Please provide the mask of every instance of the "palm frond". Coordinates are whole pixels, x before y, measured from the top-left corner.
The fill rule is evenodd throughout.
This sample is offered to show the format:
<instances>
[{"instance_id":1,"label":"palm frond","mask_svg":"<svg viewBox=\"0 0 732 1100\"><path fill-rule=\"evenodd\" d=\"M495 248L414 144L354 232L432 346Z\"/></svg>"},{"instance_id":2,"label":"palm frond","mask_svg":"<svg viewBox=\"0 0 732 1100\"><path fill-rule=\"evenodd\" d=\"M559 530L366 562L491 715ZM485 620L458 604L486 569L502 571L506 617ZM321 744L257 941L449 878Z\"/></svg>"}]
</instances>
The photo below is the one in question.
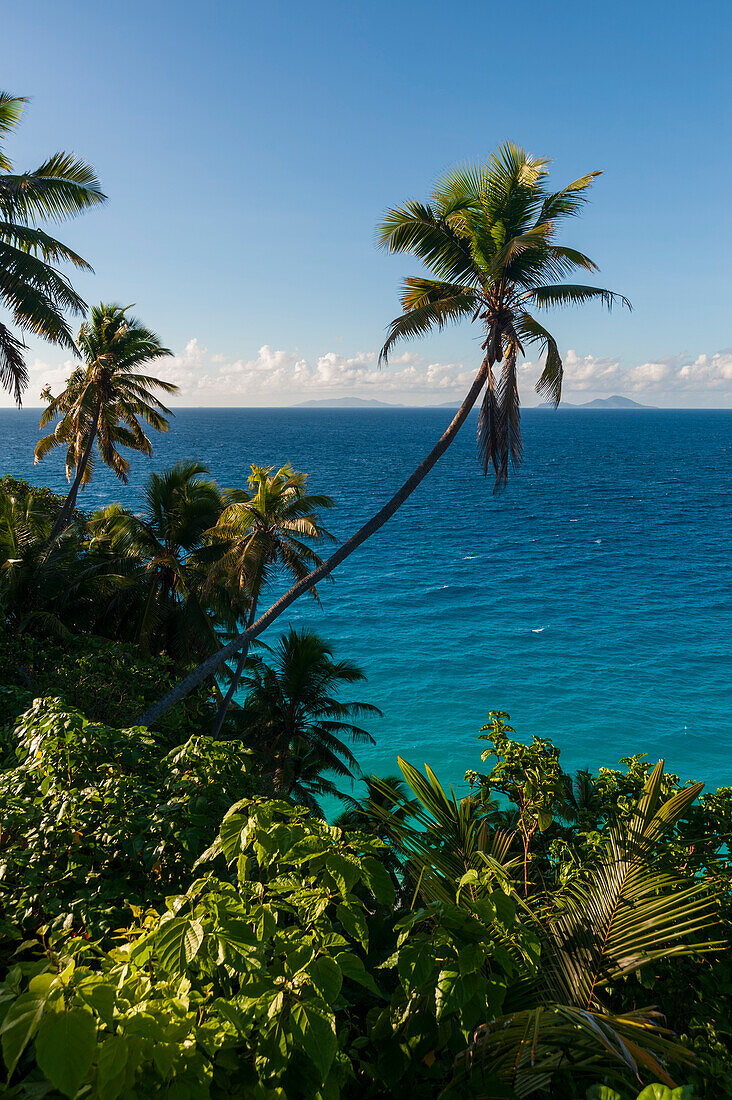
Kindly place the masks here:
<instances>
[{"instance_id":1,"label":"palm frond","mask_svg":"<svg viewBox=\"0 0 732 1100\"><path fill-rule=\"evenodd\" d=\"M541 308L581 304L590 301L598 300L610 310L617 302L631 310L632 306L629 300L623 295L601 288L591 286L566 284L536 287L528 293L527 297Z\"/></svg>"},{"instance_id":2,"label":"palm frond","mask_svg":"<svg viewBox=\"0 0 732 1100\"><path fill-rule=\"evenodd\" d=\"M21 341L14 337L7 327L0 322L0 385L12 394L18 405L21 404L22 395L28 385L28 373L23 353L26 346Z\"/></svg>"}]
</instances>

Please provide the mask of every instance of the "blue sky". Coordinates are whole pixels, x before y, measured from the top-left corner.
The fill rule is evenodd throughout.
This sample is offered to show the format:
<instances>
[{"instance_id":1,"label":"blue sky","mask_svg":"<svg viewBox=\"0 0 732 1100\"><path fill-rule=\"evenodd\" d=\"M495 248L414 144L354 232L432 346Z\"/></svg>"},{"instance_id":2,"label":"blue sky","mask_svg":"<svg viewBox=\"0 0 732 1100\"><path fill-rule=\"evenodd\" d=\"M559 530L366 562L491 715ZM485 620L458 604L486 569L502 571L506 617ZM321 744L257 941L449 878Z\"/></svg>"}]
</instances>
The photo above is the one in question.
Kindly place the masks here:
<instances>
[{"instance_id":1,"label":"blue sky","mask_svg":"<svg viewBox=\"0 0 732 1100\"><path fill-rule=\"evenodd\" d=\"M373 362L387 323L398 312L397 283L416 266L407 256L386 257L374 247L374 228L384 208L426 194L435 177L455 162L482 158L508 138L552 159L557 186L598 167L604 171L585 215L568 228L567 237L601 264L600 282L631 297L635 311L606 314L598 307L552 315L552 327L567 358L567 399L576 401L619 391L657 405L732 406L731 293L729 8L713 0L692 6L641 0L632 4L423 2L193 3L62 4L30 0L3 12L5 88L34 98L8 150L19 167L32 165L57 148L71 149L94 164L110 198L107 206L65 226L59 234L91 260L96 275L74 279L85 299L129 302L177 354L167 373L182 385L180 404L269 405L347 393L426 405L458 396L479 357L476 335L467 325L404 348L403 360L381 374ZM47 345L32 344L32 387L63 380L68 356ZM525 403L532 404L535 363L523 369Z\"/></svg>"}]
</instances>

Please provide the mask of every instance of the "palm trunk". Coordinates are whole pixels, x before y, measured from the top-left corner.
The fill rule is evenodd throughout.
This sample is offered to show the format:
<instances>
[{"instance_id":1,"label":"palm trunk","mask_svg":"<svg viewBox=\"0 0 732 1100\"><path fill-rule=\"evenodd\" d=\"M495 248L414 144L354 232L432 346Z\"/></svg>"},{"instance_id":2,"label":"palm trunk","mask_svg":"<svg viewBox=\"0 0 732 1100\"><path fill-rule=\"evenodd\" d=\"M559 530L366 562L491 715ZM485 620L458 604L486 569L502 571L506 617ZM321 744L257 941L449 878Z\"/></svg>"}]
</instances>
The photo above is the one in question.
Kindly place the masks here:
<instances>
[{"instance_id":1,"label":"palm trunk","mask_svg":"<svg viewBox=\"0 0 732 1100\"><path fill-rule=\"evenodd\" d=\"M278 600L248 629L194 669L161 699L136 720L136 724L150 726L214 672L222 662L235 654L268 627L301 595L316 585L382 527L396 512L431 470L453 441L475 403L488 377L490 362L486 356L463 403L447 429L429 454L390 500L364 525L323 563L294 585Z\"/></svg>"},{"instance_id":2,"label":"palm trunk","mask_svg":"<svg viewBox=\"0 0 732 1100\"><path fill-rule=\"evenodd\" d=\"M215 722L211 732L211 737L216 738L219 734L234 695L241 679L250 646L250 640L247 639L239 655L235 672L225 696L217 714ZM257 601L257 596L254 596L245 628L249 631L255 620Z\"/></svg>"},{"instance_id":3,"label":"palm trunk","mask_svg":"<svg viewBox=\"0 0 732 1100\"><path fill-rule=\"evenodd\" d=\"M53 525L47 541L52 541L66 525L73 512L81 482L90 457L96 435L99 411L97 410L83 453L77 465L75 476L65 501Z\"/></svg>"}]
</instances>

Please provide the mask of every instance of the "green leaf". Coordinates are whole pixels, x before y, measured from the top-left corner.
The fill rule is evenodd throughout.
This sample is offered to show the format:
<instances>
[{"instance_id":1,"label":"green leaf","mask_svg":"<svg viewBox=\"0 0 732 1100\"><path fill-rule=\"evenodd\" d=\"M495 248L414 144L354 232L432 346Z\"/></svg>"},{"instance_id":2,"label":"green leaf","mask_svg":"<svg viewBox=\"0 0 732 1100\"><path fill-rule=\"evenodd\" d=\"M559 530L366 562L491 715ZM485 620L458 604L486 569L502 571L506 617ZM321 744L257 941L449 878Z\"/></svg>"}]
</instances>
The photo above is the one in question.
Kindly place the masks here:
<instances>
[{"instance_id":1,"label":"green leaf","mask_svg":"<svg viewBox=\"0 0 732 1100\"><path fill-rule=\"evenodd\" d=\"M638 1096L636 1100L693 1100L693 1089L689 1086L684 1086L673 1090L662 1084L655 1083L647 1086Z\"/></svg>"},{"instance_id":2,"label":"green leaf","mask_svg":"<svg viewBox=\"0 0 732 1100\"><path fill-rule=\"evenodd\" d=\"M458 957L458 965L460 973L464 975L481 969L486 961L486 952L485 947L481 944L470 944L460 949Z\"/></svg>"},{"instance_id":3,"label":"green leaf","mask_svg":"<svg viewBox=\"0 0 732 1100\"><path fill-rule=\"evenodd\" d=\"M47 996L37 993L27 992L20 995L12 1004L6 1015L1 1029L3 1057L8 1071L8 1079L11 1076L24 1049L38 1028Z\"/></svg>"},{"instance_id":4,"label":"green leaf","mask_svg":"<svg viewBox=\"0 0 732 1100\"><path fill-rule=\"evenodd\" d=\"M216 930L216 937L220 950L220 960L241 973L246 973L259 965L261 949L250 925L242 920L221 920Z\"/></svg>"},{"instance_id":5,"label":"green leaf","mask_svg":"<svg viewBox=\"0 0 732 1100\"><path fill-rule=\"evenodd\" d=\"M342 976L341 969L337 962L328 956L322 955L317 958L306 968L314 987L321 997L328 1003L332 1003L337 997L342 985Z\"/></svg>"},{"instance_id":6,"label":"green leaf","mask_svg":"<svg viewBox=\"0 0 732 1100\"><path fill-rule=\"evenodd\" d=\"M161 926L155 936L155 944L160 962L164 969L169 972L183 974L187 966L197 954L203 941L203 929L199 921L186 918L174 918Z\"/></svg>"},{"instance_id":7,"label":"green leaf","mask_svg":"<svg viewBox=\"0 0 732 1100\"><path fill-rule=\"evenodd\" d=\"M456 971L444 969L440 972L435 993L436 1016L438 1020L447 1013L458 1013L478 991L481 984L479 975L472 973L463 975Z\"/></svg>"},{"instance_id":8,"label":"green leaf","mask_svg":"<svg viewBox=\"0 0 732 1100\"><path fill-rule=\"evenodd\" d=\"M110 1035L102 1042L99 1054L97 1068L97 1094L105 1100L116 1100L123 1088L125 1081L125 1072L128 1055L128 1045L125 1038L117 1035Z\"/></svg>"},{"instance_id":9,"label":"green leaf","mask_svg":"<svg viewBox=\"0 0 732 1100\"><path fill-rule=\"evenodd\" d=\"M326 868L336 883L344 901L348 901L348 896L360 877L359 866L338 852L330 852L325 861Z\"/></svg>"},{"instance_id":10,"label":"green leaf","mask_svg":"<svg viewBox=\"0 0 732 1100\"><path fill-rule=\"evenodd\" d=\"M354 939L361 943L365 950L368 950L368 932L365 918L362 912L358 910L350 909L343 905L337 905L336 914L346 932Z\"/></svg>"},{"instance_id":11,"label":"green leaf","mask_svg":"<svg viewBox=\"0 0 732 1100\"><path fill-rule=\"evenodd\" d=\"M426 941L417 941L404 945L399 952L397 967L400 980L404 989L408 993L424 984L432 975L435 963L432 945Z\"/></svg>"},{"instance_id":12,"label":"green leaf","mask_svg":"<svg viewBox=\"0 0 732 1100\"><path fill-rule=\"evenodd\" d=\"M231 863L238 855L242 849L241 844L241 836L243 828L248 824L249 819L241 814L229 812L223 820L220 828L219 837L226 862Z\"/></svg>"},{"instance_id":13,"label":"green leaf","mask_svg":"<svg viewBox=\"0 0 732 1100\"><path fill-rule=\"evenodd\" d=\"M300 1003L292 1008L290 1018L294 1039L314 1064L321 1074L323 1081L327 1078L336 1052L337 1042L334 1023L332 1015L310 1003Z\"/></svg>"},{"instance_id":14,"label":"green leaf","mask_svg":"<svg viewBox=\"0 0 732 1100\"><path fill-rule=\"evenodd\" d=\"M363 962L359 957L350 952L342 952L337 957L337 961L343 976L359 984L377 996L382 995L372 975L367 971Z\"/></svg>"},{"instance_id":15,"label":"green leaf","mask_svg":"<svg viewBox=\"0 0 732 1100\"><path fill-rule=\"evenodd\" d=\"M393 905L395 897L395 888L389 873L381 863L373 857L365 857L362 862L363 874L367 885L378 902L390 907Z\"/></svg>"},{"instance_id":16,"label":"green leaf","mask_svg":"<svg viewBox=\"0 0 732 1100\"><path fill-rule=\"evenodd\" d=\"M36 1059L39 1067L50 1082L67 1097L74 1097L92 1065L97 1047L95 1021L91 1014L79 1009L72 1009L65 1012L44 1015L35 1044Z\"/></svg>"},{"instance_id":17,"label":"green leaf","mask_svg":"<svg viewBox=\"0 0 732 1100\"><path fill-rule=\"evenodd\" d=\"M307 861L318 857L324 854L328 849L328 845L324 838L314 834L305 837L296 842L292 848L284 855L282 861L288 864L299 865Z\"/></svg>"},{"instance_id":18,"label":"green leaf","mask_svg":"<svg viewBox=\"0 0 732 1100\"><path fill-rule=\"evenodd\" d=\"M609 1086L595 1084L587 1091L586 1100L622 1100L621 1095Z\"/></svg>"}]
</instances>

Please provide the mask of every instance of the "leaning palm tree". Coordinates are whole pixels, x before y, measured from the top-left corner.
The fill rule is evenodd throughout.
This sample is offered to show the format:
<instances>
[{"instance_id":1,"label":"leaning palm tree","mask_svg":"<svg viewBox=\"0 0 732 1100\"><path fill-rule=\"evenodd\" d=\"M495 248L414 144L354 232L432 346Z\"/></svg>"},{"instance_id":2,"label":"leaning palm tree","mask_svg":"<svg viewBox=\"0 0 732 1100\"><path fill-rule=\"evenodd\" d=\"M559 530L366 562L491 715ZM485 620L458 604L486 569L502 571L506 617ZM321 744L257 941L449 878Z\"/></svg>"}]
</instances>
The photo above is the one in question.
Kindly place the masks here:
<instances>
[{"instance_id":1,"label":"leaning palm tree","mask_svg":"<svg viewBox=\"0 0 732 1100\"><path fill-rule=\"evenodd\" d=\"M277 471L252 465L248 482L250 491L232 490L228 495L228 505L222 513L212 534L212 540L222 548L222 554L211 573L211 580L222 578L249 604L245 627L249 629L255 620L259 599L264 588L280 573L298 582L323 561L308 543L333 538L320 521L319 510L332 508L333 504L331 497L307 493L307 475L286 465ZM239 684L250 647L246 643L239 652L237 663L212 731L214 737L219 734L235 692ZM311 593L318 598L314 587Z\"/></svg>"},{"instance_id":2,"label":"leaning palm tree","mask_svg":"<svg viewBox=\"0 0 732 1100\"><path fill-rule=\"evenodd\" d=\"M66 445L66 474L72 485L50 535L51 539L63 528L73 512L79 488L90 481L94 469L93 448L96 441L99 457L126 484L130 462L119 452L122 447L150 455L153 448L139 421L143 420L158 431L167 431L170 412L152 392L157 388L168 394L177 392L177 385L139 372L145 364L170 356L172 352L161 344L156 334L127 313L128 308L113 304L102 304L92 308L90 321L82 324L78 341L86 366L74 370L61 394L54 398L46 388L43 395L48 402L39 425L45 427L58 417L55 430L37 443L35 454L36 465L51 449Z\"/></svg>"},{"instance_id":3,"label":"leaning palm tree","mask_svg":"<svg viewBox=\"0 0 732 1100\"><path fill-rule=\"evenodd\" d=\"M459 168L438 180L429 203L411 201L388 212L380 229L380 244L391 252L409 252L425 265L433 277L408 277L402 297L403 313L390 324L380 361L385 364L395 343L440 329L449 323L471 318L479 326L483 353L475 378L458 412L431 451L389 501L321 566L297 583L243 634L201 665L139 719L144 725L157 719L238 650L271 624L293 601L327 575L377 531L395 514L451 444L479 397L484 393L479 422L479 448L484 470L494 466L496 489L504 487L511 469L521 464L521 448L517 364L526 347L533 346L546 356L538 387L556 406L561 396L562 362L555 339L531 312L596 300L610 308L617 300L629 306L626 298L599 287L560 281L577 269L596 271L596 266L586 255L555 240L559 223L581 211L597 172L589 173L556 192L547 189L548 161L507 143L484 164Z\"/></svg>"},{"instance_id":4,"label":"leaning palm tree","mask_svg":"<svg viewBox=\"0 0 732 1100\"><path fill-rule=\"evenodd\" d=\"M377 707L363 702L341 702L337 696L344 686L366 680L363 671L350 661L334 660L331 648L315 632L291 628L273 648L269 661L258 659L249 673L248 694L243 706L243 732L248 743L265 755L273 770L273 785L278 795L291 796L293 791L313 787L314 753L317 757L317 771L332 773L341 779L352 780L359 772L357 761L346 743L374 743L371 735L354 721L361 716L381 716Z\"/></svg>"},{"instance_id":5,"label":"leaning palm tree","mask_svg":"<svg viewBox=\"0 0 732 1100\"><path fill-rule=\"evenodd\" d=\"M94 514L89 525L94 549L109 549L111 554L136 565L143 579L144 598L140 600L139 615L135 630L135 641L147 652L153 651L187 659L218 646L217 635L202 596L205 574L196 557L202 546L205 534L214 526L222 511L222 496L218 485L207 477L208 467L197 461L180 461L169 470L151 475L145 488L143 510L136 515L115 503Z\"/></svg>"},{"instance_id":6,"label":"leaning palm tree","mask_svg":"<svg viewBox=\"0 0 732 1100\"><path fill-rule=\"evenodd\" d=\"M90 272L90 265L72 250L38 228L38 221L61 221L106 200L93 169L68 153L57 152L34 170L17 174L0 144L0 300L8 310L21 333L31 333L76 352L76 347L64 313L79 314L85 312L85 304L56 265L68 263ZM23 340L0 322L0 385L12 392L19 406L28 381ZM27 99L0 92L0 143L12 132L20 121Z\"/></svg>"}]
</instances>

